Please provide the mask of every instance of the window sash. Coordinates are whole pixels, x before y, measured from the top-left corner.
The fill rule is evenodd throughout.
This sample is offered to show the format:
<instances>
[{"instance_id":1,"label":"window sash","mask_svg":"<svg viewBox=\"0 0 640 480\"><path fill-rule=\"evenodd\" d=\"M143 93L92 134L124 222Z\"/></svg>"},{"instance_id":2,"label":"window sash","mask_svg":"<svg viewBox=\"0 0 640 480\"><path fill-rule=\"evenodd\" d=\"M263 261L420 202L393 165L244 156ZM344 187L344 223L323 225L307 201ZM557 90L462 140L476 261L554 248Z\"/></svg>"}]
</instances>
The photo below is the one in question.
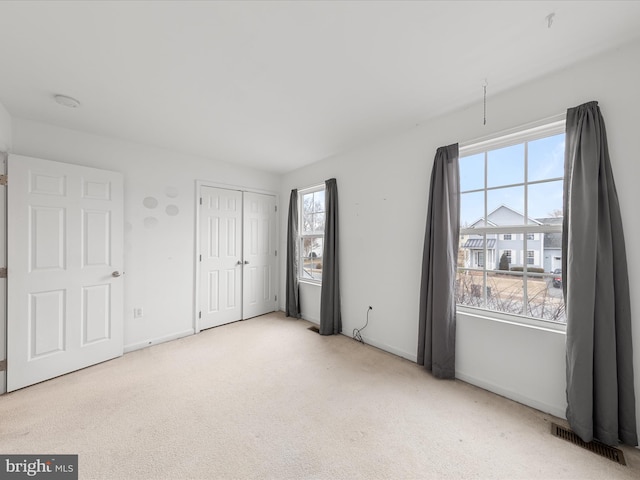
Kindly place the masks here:
<instances>
[{"instance_id":1,"label":"window sash","mask_svg":"<svg viewBox=\"0 0 640 480\"><path fill-rule=\"evenodd\" d=\"M552 182L563 181L563 177L546 178L530 181L528 177L528 149L526 144L524 150L524 177L522 181L507 185L488 186L487 165L489 152L506 147L522 144L565 133L565 121L563 116L561 120L527 129L515 129L502 136L479 140L471 144L462 144L460 150L460 158L483 154L485 163L484 172L484 187L466 189L460 193L482 193L484 197L484 225L471 228L460 228L460 235L481 236L484 246L480 252L474 252L477 267L473 268L457 266L458 274L465 272L474 272L482 277L481 287L485 290L482 294L482 307L470 307L479 308L491 315L495 314L504 315L506 313L490 308L486 291L489 284L489 279L497 272L508 275L513 274L522 281L523 300L522 313L515 315L525 319L562 325L561 320L550 320L533 316L527 303L529 297L528 286L531 279L552 277L551 273L534 273L527 270L535 263L535 253L530 257L530 248L543 249L544 233L562 233L562 225L555 224L551 225L530 224L506 226L502 225L487 225L488 205L489 192L514 187L522 187L524 196L524 219L529 218L529 187ZM499 252L488 247L488 239L490 235L507 241L520 240L522 272L498 271L485 261L480 266L477 260L480 255L487 260L492 250L499 259ZM542 251L540 251L540 264L543 264ZM465 304L458 304L458 306L465 308L470 306ZM509 265L514 259L508 254ZM504 234L512 238L504 238ZM542 235L536 239L536 234Z\"/></svg>"},{"instance_id":2,"label":"window sash","mask_svg":"<svg viewBox=\"0 0 640 480\"><path fill-rule=\"evenodd\" d=\"M304 196L325 190L325 185L324 183L307 188L298 190L299 212L298 224L299 226L298 242L299 247L298 258L298 281L318 284L322 284L321 279L311 278L304 276L304 260L305 258L303 246L304 240L309 239L319 239L324 241L324 231L304 231ZM311 213L313 214L324 214L324 207L321 211Z\"/></svg>"}]
</instances>

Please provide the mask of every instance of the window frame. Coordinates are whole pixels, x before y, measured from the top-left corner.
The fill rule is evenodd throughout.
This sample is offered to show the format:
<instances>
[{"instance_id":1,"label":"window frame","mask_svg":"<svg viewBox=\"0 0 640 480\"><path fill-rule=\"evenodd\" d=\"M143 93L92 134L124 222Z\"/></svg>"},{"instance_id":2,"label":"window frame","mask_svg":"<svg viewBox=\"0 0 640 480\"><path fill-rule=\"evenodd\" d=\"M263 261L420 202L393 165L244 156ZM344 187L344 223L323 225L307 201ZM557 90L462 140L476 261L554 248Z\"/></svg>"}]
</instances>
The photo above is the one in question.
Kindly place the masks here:
<instances>
[{"instance_id":1,"label":"window frame","mask_svg":"<svg viewBox=\"0 0 640 480\"><path fill-rule=\"evenodd\" d=\"M459 158L466 157L498 149L525 143L564 133L566 129L566 119L563 115L557 117L552 121L541 122L537 125L513 129L507 132L461 145L459 149ZM549 233L562 233L562 225L545 225L527 224L520 226L499 227L486 225L473 228L460 228L460 235L481 235L484 240L484 255L487 259L489 235L513 235L517 238L522 234L523 268L521 277L523 285L523 298L528 298L527 285L527 278L542 277L553 277L552 273L536 273L528 272L528 242L537 243L541 240L535 240L535 235ZM523 305L523 313L519 314L500 311L487 308L487 273L494 271L487 268L486 263L483 268L457 267L457 271L474 271L483 273L483 307L455 303L458 311L472 315L517 324L536 327L558 331L566 332L566 323L553 320L529 316L525 314L527 306ZM556 177L528 182L527 152L525 153L524 176L523 182L512 186L523 186L524 204L524 216L528 219L528 186L546 183L560 180L564 181L564 177ZM460 193L485 192L485 215L487 215L487 192L512 185L502 185L495 187L488 187L486 177L487 173L485 164L485 180L483 188L471 189ZM528 238L529 234L534 234L534 240Z\"/></svg>"},{"instance_id":2,"label":"window frame","mask_svg":"<svg viewBox=\"0 0 640 480\"><path fill-rule=\"evenodd\" d=\"M304 268L304 262L303 243L305 239L321 238L324 243L325 230L320 233L304 233L303 223L304 221L304 196L310 194L317 192L324 191L326 196L326 188L325 183L324 183L298 190L298 245L297 272L298 282L309 283L317 285L322 285L322 279L309 278L303 276Z\"/></svg>"}]
</instances>

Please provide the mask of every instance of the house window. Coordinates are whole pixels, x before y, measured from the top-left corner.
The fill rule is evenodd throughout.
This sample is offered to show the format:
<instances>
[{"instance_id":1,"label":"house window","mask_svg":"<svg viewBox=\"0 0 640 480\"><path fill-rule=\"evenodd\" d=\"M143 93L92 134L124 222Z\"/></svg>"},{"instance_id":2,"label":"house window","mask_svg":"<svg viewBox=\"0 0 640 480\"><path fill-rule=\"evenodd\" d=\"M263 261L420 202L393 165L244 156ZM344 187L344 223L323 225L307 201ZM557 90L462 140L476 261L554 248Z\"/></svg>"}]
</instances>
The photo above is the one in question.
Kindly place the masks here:
<instances>
[{"instance_id":1,"label":"house window","mask_svg":"<svg viewBox=\"0 0 640 480\"><path fill-rule=\"evenodd\" d=\"M528 250L527 253L527 263L528 265L532 265L534 264L535 256L535 252L532 250Z\"/></svg>"},{"instance_id":2,"label":"house window","mask_svg":"<svg viewBox=\"0 0 640 480\"><path fill-rule=\"evenodd\" d=\"M460 242L456 294L458 306L476 308L509 316L511 320L529 323L541 320L565 323L564 305L561 292L553 287L551 258L557 253L557 244L562 235L564 156L564 120L460 148Z\"/></svg>"},{"instance_id":3,"label":"house window","mask_svg":"<svg viewBox=\"0 0 640 480\"><path fill-rule=\"evenodd\" d=\"M300 245L299 252L300 258L298 264L299 271L298 276L300 280L320 283L322 279L323 245L324 239L325 215L325 189L323 185L299 191L299 201L300 223L299 227Z\"/></svg>"}]
</instances>

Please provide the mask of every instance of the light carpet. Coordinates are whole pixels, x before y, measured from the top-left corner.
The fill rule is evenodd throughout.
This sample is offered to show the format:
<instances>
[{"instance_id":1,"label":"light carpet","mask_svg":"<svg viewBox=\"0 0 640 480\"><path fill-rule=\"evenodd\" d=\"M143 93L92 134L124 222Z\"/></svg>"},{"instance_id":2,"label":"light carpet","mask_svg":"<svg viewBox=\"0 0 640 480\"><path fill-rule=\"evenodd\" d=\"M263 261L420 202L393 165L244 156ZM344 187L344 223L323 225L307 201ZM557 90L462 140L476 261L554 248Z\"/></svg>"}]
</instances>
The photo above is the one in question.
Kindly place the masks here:
<instances>
[{"instance_id":1,"label":"light carpet","mask_svg":"<svg viewBox=\"0 0 640 480\"><path fill-rule=\"evenodd\" d=\"M640 450L623 447L629 466L622 466L550 435L550 422L560 420L460 381L435 380L425 369L409 361L342 336L323 337L309 330L310 323L285 318L281 312L204 331L200 334L126 354L119 358L0 397L0 454L79 454L80 479L545 479L640 479Z\"/></svg>"}]
</instances>

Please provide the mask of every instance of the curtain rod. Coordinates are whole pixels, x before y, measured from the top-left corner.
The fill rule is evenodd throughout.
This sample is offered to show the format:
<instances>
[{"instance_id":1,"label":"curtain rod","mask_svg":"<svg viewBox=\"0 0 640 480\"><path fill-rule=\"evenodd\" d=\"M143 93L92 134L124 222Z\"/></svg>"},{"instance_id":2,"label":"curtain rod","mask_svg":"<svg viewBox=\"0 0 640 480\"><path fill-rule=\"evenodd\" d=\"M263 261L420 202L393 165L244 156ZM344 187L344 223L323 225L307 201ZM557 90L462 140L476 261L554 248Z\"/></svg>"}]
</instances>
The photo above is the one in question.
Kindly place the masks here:
<instances>
[{"instance_id":1,"label":"curtain rod","mask_svg":"<svg viewBox=\"0 0 640 480\"><path fill-rule=\"evenodd\" d=\"M461 149L483 142L496 139L501 137L510 135L516 133L521 133L524 131L534 129L549 124L566 120L566 110L565 112L548 117L532 122L521 125L517 127L511 128L473 139L459 142L459 148Z\"/></svg>"}]
</instances>

